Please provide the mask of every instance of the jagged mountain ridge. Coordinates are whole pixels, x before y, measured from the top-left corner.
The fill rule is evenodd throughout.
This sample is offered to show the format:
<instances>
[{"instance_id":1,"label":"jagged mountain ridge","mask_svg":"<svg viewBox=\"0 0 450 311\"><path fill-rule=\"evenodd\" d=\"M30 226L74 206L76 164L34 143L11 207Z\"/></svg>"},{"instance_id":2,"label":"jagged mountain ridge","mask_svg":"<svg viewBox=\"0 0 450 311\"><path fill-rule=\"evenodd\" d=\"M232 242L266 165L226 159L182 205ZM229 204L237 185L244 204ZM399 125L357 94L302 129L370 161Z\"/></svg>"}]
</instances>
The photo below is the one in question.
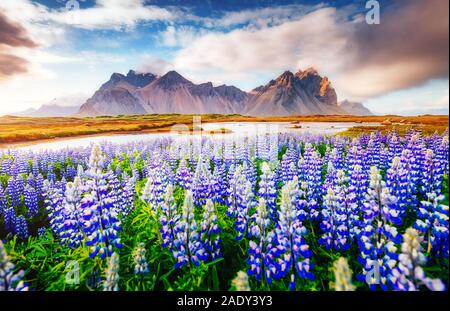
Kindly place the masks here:
<instances>
[{"instance_id":1,"label":"jagged mountain ridge","mask_svg":"<svg viewBox=\"0 0 450 311\"><path fill-rule=\"evenodd\" d=\"M163 76L159 76L149 73L138 73L131 70L126 76L115 72L109 80L101 86L99 90L80 107L79 115L107 115L156 113L201 114L213 113L222 114L231 114L235 113L258 116L273 115L308 115L353 114L338 105L336 93L327 77L321 77L315 69L310 68L303 71L301 70L296 73L286 71L276 79L247 93L234 86L221 85L216 87L210 82L196 84L190 81L175 71L170 71Z\"/></svg>"},{"instance_id":2,"label":"jagged mountain ridge","mask_svg":"<svg viewBox=\"0 0 450 311\"><path fill-rule=\"evenodd\" d=\"M316 70L310 68L304 71L299 71L295 74L289 71L285 72L276 79L263 86L258 87L251 92L252 96L246 106L245 114L266 116L275 115L281 116L292 115L315 115L320 114L324 115L337 114L344 114L348 113L337 106L337 96L328 79L319 75Z\"/></svg>"}]
</instances>

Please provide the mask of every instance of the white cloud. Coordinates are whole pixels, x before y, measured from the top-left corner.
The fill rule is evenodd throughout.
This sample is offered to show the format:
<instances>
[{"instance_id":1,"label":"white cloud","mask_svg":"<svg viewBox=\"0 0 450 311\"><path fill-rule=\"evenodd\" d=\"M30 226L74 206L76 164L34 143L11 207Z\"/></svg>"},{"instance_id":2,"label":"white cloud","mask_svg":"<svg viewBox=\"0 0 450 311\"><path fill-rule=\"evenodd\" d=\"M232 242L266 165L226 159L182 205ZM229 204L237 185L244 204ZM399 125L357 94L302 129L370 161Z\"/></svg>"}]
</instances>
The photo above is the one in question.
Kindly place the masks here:
<instances>
[{"instance_id":1,"label":"white cloud","mask_svg":"<svg viewBox=\"0 0 450 311\"><path fill-rule=\"evenodd\" d=\"M208 18L203 20L206 27L227 27L239 25L248 25L259 28L263 27L279 25L285 22L295 19L323 6L321 5L317 6L295 5L285 5L283 6L278 6L232 12L227 13L219 19L214 19Z\"/></svg>"},{"instance_id":2,"label":"white cloud","mask_svg":"<svg viewBox=\"0 0 450 311\"><path fill-rule=\"evenodd\" d=\"M26 0L3 0L0 4L0 8L4 9L9 17L15 20L20 21L30 26L34 24L36 28L42 31L45 26L43 23L52 22L61 25L67 25L79 28L90 29L105 29L128 30L133 28L138 22L149 21L168 21L173 19L174 15L165 9L149 5L144 5L144 0L97 0L94 7L85 8L81 5L80 10L69 10L62 4L60 9L51 9L45 6ZM51 31L55 29L61 30L54 23L50 28Z\"/></svg>"},{"instance_id":3,"label":"white cloud","mask_svg":"<svg viewBox=\"0 0 450 311\"><path fill-rule=\"evenodd\" d=\"M115 29L120 30L133 28L139 21L154 21L159 20L168 21L174 18L168 10L154 6L145 6L143 0L97 0L95 7L77 10L63 11L56 11L52 10L47 17L48 19L59 23L87 29Z\"/></svg>"},{"instance_id":4,"label":"white cloud","mask_svg":"<svg viewBox=\"0 0 450 311\"><path fill-rule=\"evenodd\" d=\"M182 25L180 26L172 25L168 25L166 30L160 33L160 40L162 45L169 47L182 47L187 46L200 37L210 32L205 29Z\"/></svg>"},{"instance_id":5,"label":"white cloud","mask_svg":"<svg viewBox=\"0 0 450 311\"><path fill-rule=\"evenodd\" d=\"M145 55L137 66L136 70L139 72L147 73L151 73L159 75L163 75L169 71L174 69L172 64L160 58L150 55Z\"/></svg>"},{"instance_id":6,"label":"white cloud","mask_svg":"<svg viewBox=\"0 0 450 311\"><path fill-rule=\"evenodd\" d=\"M240 74L251 71L255 72L292 69L314 66L323 72L333 72L345 66L347 58L349 38L347 30L348 24L339 22L340 16L334 8L323 8L302 16L297 20L288 22L272 27L264 27L258 30L240 29L225 33L209 33L199 38L181 50L175 58L174 65L181 70L201 71L208 70L230 74Z\"/></svg>"}]
</instances>

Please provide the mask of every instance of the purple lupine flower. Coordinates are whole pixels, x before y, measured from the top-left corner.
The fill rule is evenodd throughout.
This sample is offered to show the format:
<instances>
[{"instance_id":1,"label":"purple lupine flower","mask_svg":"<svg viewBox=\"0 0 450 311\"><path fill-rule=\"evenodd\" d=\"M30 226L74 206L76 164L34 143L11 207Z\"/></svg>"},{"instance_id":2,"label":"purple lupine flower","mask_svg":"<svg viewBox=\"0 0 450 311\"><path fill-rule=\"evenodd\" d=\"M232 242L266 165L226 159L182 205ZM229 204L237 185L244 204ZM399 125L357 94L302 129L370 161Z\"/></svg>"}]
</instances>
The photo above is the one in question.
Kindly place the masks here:
<instances>
[{"instance_id":1,"label":"purple lupine flower","mask_svg":"<svg viewBox=\"0 0 450 311\"><path fill-rule=\"evenodd\" d=\"M2 215L4 210L8 207L8 205L1 183L0 184L0 216Z\"/></svg>"},{"instance_id":2,"label":"purple lupine flower","mask_svg":"<svg viewBox=\"0 0 450 311\"><path fill-rule=\"evenodd\" d=\"M277 269L274 269L274 278L279 279L290 274L290 279L289 288L294 291L296 282L296 275L306 279L314 279L314 275L310 272L313 266L310 262L310 258L312 254L304 238L307 233L306 229L302 224L298 217L297 203L298 199L298 181L295 179L283 186L281 193L281 201L279 215L279 220L276 229L277 251L276 255L281 254L277 259Z\"/></svg>"},{"instance_id":3,"label":"purple lupine flower","mask_svg":"<svg viewBox=\"0 0 450 311\"><path fill-rule=\"evenodd\" d=\"M118 211L114 208L115 202L109 195L109 189L107 180L110 176L111 172L103 173L104 157L99 145L94 145L92 149L89 164L89 170L86 174L85 189L85 194L81 201L82 216L84 224L84 232L86 235L86 240L85 244L90 247L90 257L100 256L103 260L107 256L111 256L114 252L114 248L121 248L122 246L118 233L122 228L120 223Z\"/></svg>"},{"instance_id":4,"label":"purple lupine flower","mask_svg":"<svg viewBox=\"0 0 450 311\"><path fill-rule=\"evenodd\" d=\"M397 230L391 223L397 224L401 223L399 216L399 212L396 206L396 198L390 194L377 168L373 166L371 167L370 182L367 197L367 201L364 205L364 223L361 228L359 244L360 252L358 259L359 263L363 266L363 272L356 277L361 281L368 283L371 289L376 289L378 284L383 290L387 290L391 284L389 277L392 269L396 263L397 257L395 244L400 242L401 237ZM378 273L371 275L374 268ZM380 277L377 280L376 276Z\"/></svg>"},{"instance_id":5,"label":"purple lupine flower","mask_svg":"<svg viewBox=\"0 0 450 311\"><path fill-rule=\"evenodd\" d=\"M435 192L440 194L441 190L442 181L444 174L444 167L439 165L439 161L435 159L434 153L431 149L427 149L425 154L425 158L423 166L422 175L420 182L420 191L424 197L428 193Z\"/></svg>"},{"instance_id":6,"label":"purple lupine flower","mask_svg":"<svg viewBox=\"0 0 450 311\"><path fill-rule=\"evenodd\" d=\"M200 233L202 242L204 245L206 253L209 259L214 260L222 257L220 249L220 235L221 229L218 224L218 220L214 204L212 200L208 199L204 208L203 216L203 220L200 225Z\"/></svg>"},{"instance_id":7,"label":"purple lupine flower","mask_svg":"<svg viewBox=\"0 0 450 311\"><path fill-rule=\"evenodd\" d=\"M180 163L177 170L175 179L177 184L184 189L190 189L191 187L193 175L190 169L187 167L186 160L183 158L180 162Z\"/></svg>"},{"instance_id":8,"label":"purple lupine flower","mask_svg":"<svg viewBox=\"0 0 450 311\"><path fill-rule=\"evenodd\" d=\"M19 270L18 272L15 272L15 265L10 261L9 257L6 252L3 242L0 239L0 291L28 291L29 289L26 283L21 280L25 274L23 270Z\"/></svg>"},{"instance_id":9,"label":"purple lupine flower","mask_svg":"<svg viewBox=\"0 0 450 311\"><path fill-rule=\"evenodd\" d=\"M256 168L254 164L252 162L248 161L244 161L242 165L243 167L243 173L246 177L247 180L251 183L252 187L252 189L254 189L256 184L257 174Z\"/></svg>"},{"instance_id":10,"label":"purple lupine flower","mask_svg":"<svg viewBox=\"0 0 450 311\"><path fill-rule=\"evenodd\" d=\"M440 203L444 200L445 197L434 192L427 193L427 200L422 201L417 213L418 218L413 227L417 229L427 238L427 251L428 253L432 252L439 256L449 257L449 207Z\"/></svg>"},{"instance_id":11,"label":"purple lupine flower","mask_svg":"<svg viewBox=\"0 0 450 311\"><path fill-rule=\"evenodd\" d=\"M398 257L398 262L396 267L392 271L391 281L393 285L394 290L407 291L417 291L423 286L433 291L445 291L445 284L439 279L432 279L425 276L425 273L422 267L426 262L426 258L422 251L422 246L421 246L423 238L418 231L412 228L408 228L403 236L403 242L401 248L401 253Z\"/></svg>"},{"instance_id":12,"label":"purple lupine flower","mask_svg":"<svg viewBox=\"0 0 450 311\"><path fill-rule=\"evenodd\" d=\"M28 185L25 188L24 192L24 196L25 206L27 207L28 211L28 217L33 217L39 214L38 206L38 196L36 190L32 187Z\"/></svg>"},{"instance_id":13,"label":"purple lupine flower","mask_svg":"<svg viewBox=\"0 0 450 311\"><path fill-rule=\"evenodd\" d=\"M354 187L354 192L356 197L356 201L358 209L361 210L363 209L363 203L364 203L367 191L368 182L368 178L367 174L364 173L361 166L357 164L353 168L349 173L350 175L349 184Z\"/></svg>"},{"instance_id":14,"label":"purple lupine flower","mask_svg":"<svg viewBox=\"0 0 450 311\"><path fill-rule=\"evenodd\" d=\"M240 240L246 236L248 231L248 224L250 217L250 211L256 204L253 193L252 189L252 185L249 181L245 181L243 187L241 188L239 204L237 205L236 214L235 228L238 233L235 240Z\"/></svg>"},{"instance_id":15,"label":"purple lupine flower","mask_svg":"<svg viewBox=\"0 0 450 311\"><path fill-rule=\"evenodd\" d=\"M246 183L246 179L242 172L242 166L237 166L235 170L234 165L232 165L228 173L228 186L227 193L228 199L227 203L228 207L227 211L227 215L232 217L236 217L237 213L238 206L241 204L242 198L243 187Z\"/></svg>"},{"instance_id":16,"label":"purple lupine flower","mask_svg":"<svg viewBox=\"0 0 450 311\"><path fill-rule=\"evenodd\" d=\"M213 177L215 187L214 190L215 195L214 199L216 203L222 204L226 204L227 183L227 179L226 164L224 163L220 164L218 161L215 165Z\"/></svg>"},{"instance_id":17,"label":"purple lupine flower","mask_svg":"<svg viewBox=\"0 0 450 311\"><path fill-rule=\"evenodd\" d=\"M41 237L45 235L47 231L47 228L45 227L41 227L39 228L38 228L37 232L37 236Z\"/></svg>"},{"instance_id":18,"label":"purple lupine flower","mask_svg":"<svg viewBox=\"0 0 450 311\"><path fill-rule=\"evenodd\" d=\"M197 206L203 206L206 202L207 199L214 199L215 195L215 181L208 166L210 160L204 160L200 158L197 165L193 178L192 189L194 197L194 204Z\"/></svg>"},{"instance_id":19,"label":"purple lupine flower","mask_svg":"<svg viewBox=\"0 0 450 311\"><path fill-rule=\"evenodd\" d=\"M24 216L22 215L15 217L14 225L14 229L16 236L20 239L25 240L28 238L29 234L28 228L28 224Z\"/></svg>"},{"instance_id":20,"label":"purple lupine flower","mask_svg":"<svg viewBox=\"0 0 450 311\"><path fill-rule=\"evenodd\" d=\"M64 197L62 189L55 187L52 183L47 180L45 180L43 189L44 193L44 204L47 212L51 230L57 236L59 236L63 230L64 224L63 207Z\"/></svg>"},{"instance_id":21,"label":"purple lupine flower","mask_svg":"<svg viewBox=\"0 0 450 311\"><path fill-rule=\"evenodd\" d=\"M80 177L76 176L73 183L69 182L66 186L64 197L62 204L61 216L63 219L63 227L59 234L62 244L66 244L72 248L78 248L82 243L84 239L84 227L85 225L83 217L83 211L81 207L82 191L82 186Z\"/></svg>"},{"instance_id":22,"label":"purple lupine flower","mask_svg":"<svg viewBox=\"0 0 450 311\"><path fill-rule=\"evenodd\" d=\"M408 180L408 172L405 168L405 165L401 161L399 157L394 157L394 158L390 167L386 173L386 185L389 190L389 192L397 198L397 205L399 209L401 219L404 218L406 214L406 208L408 200L408 195L407 193L409 181Z\"/></svg>"},{"instance_id":23,"label":"purple lupine flower","mask_svg":"<svg viewBox=\"0 0 450 311\"><path fill-rule=\"evenodd\" d=\"M164 201L161 205L161 216L159 220L161 224L161 228L160 230L162 238L162 246L167 247L172 251L172 244L176 236L176 226L181 216L177 212L177 206L174 201L173 194L174 188L170 183L166 189L164 197Z\"/></svg>"},{"instance_id":24,"label":"purple lupine flower","mask_svg":"<svg viewBox=\"0 0 450 311\"><path fill-rule=\"evenodd\" d=\"M263 198L267 208L269 212L268 213L272 220L277 219L278 213L276 207L277 191L275 177L274 173L267 162L263 162L261 166L261 172L260 180L258 186L258 190L257 194L259 198Z\"/></svg>"},{"instance_id":25,"label":"purple lupine flower","mask_svg":"<svg viewBox=\"0 0 450 311\"><path fill-rule=\"evenodd\" d=\"M249 266L247 275L254 276L257 281L261 280L261 277L264 277L268 284L272 284L272 271L277 269L274 255L276 254L275 234L272 230L269 233L270 218L266 206L265 199L260 197L256 213L252 218L253 222L250 226L249 233L250 238L249 245L249 257L246 262Z\"/></svg>"},{"instance_id":26,"label":"purple lupine flower","mask_svg":"<svg viewBox=\"0 0 450 311\"><path fill-rule=\"evenodd\" d=\"M6 190L6 192L9 197L10 202L11 206L16 207L20 206L20 197L21 193L20 193L18 184L18 180L16 177L12 176L8 179Z\"/></svg>"},{"instance_id":27,"label":"purple lupine flower","mask_svg":"<svg viewBox=\"0 0 450 311\"><path fill-rule=\"evenodd\" d=\"M148 264L147 259L145 255L146 253L145 244L143 243L139 243L133 250L133 258L135 266L134 267L134 274L139 275L144 275L149 273L150 271L148 267Z\"/></svg>"},{"instance_id":28,"label":"purple lupine flower","mask_svg":"<svg viewBox=\"0 0 450 311\"><path fill-rule=\"evenodd\" d=\"M176 236L173 245L173 254L176 260L175 267L176 269L184 265L190 265L191 263L197 266L199 265L201 261L207 258L205 249L203 244L202 244L200 235L197 229L197 224L194 217L193 193L189 189L186 193L184 203L182 209L182 215L180 221L178 221L176 229Z\"/></svg>"},{"instance_id":29,"label":"purple lupine flower","mask_svg":"<svg viewBox=\"0 0 450 311\"><path fill-rule=\"evenodd\" d=\"M15 227L16 218L16 214L14 208L12 207L8 207L4 209L3 213L4 221L5 231L10 233L14 233Z\"/></svg>"},{"instance_id":30,"label":"purple lupine flower","mask_svg":"<svg viewBox=\"0 0 450 311\"><path fill-rule=\"evenodd\" d=\"M318 203L321 199L322 195L322 160L318 152L312 151L312 147L306 147L304 158L306 170L305 171L305 178L308 185L308 196L310 200L314 200ZM306 153L309 148L310 152Z\"/></svg>"},{"instance_id":31,"label":"purple lupine flower","mask_svg":"<svg viewBox=\"0 0 450 311\"><path fill-rule=\"evenodd\" d=\"M319 205L315 199L309 199L308 183L303 180L300 184L298 198L298 206L299 216L300 220L307 219L314 221L318 220L320 217L320 209Z\"/></svg>"},{"instance_id":32,"label":"purple lupine flower","mask_svg":"<svg viewBox=\"0 0 450 311\"><path fill-rule=\"evenodd\" d=\"M334 189L329 188L323 200L324 207L322 210L322 221L320 227L324 233L321 238L318 239L319 244L324 245L327 249L344 250L348 250L349 246L349 230L347 226L347 215L340 196L335 194Z\"/></svg>"},{"instance_id":33,"label":"purple lupine flower","mask_svg":"<svg viewBox=\"0 0 450 311\"><path fill-rule=\"evenodd\" d=\"M148 178L144 188L142 192L142 198L145 202L149 203L153 211L156 211L159 207L159 206L163 201L163 195L168 183L166 176L164 174L161 161L159 159L158 155L154 154L153 159L148 168Z\"/></svg>"},{"instance_id":34,"label":"purple lupine flower","mask_svg":"<svg viewBox=\"0 0 450 311\"><path fill-rule=\"evenodd\" d=\"M293 177L297 175L297 168L296 166L293 158L289 152L286 152L283 156L280 164L281 170L281 177L282 181L284 184L293 179Z\"/></svg>"},{"instance_id":35,"label":"purple lupine flower","mask_svg":"<svg viewBox=\"0 0 450 311\"><path fill-rule=\"evenodd\" d=\"M42 175L43 174L38 174L35 180L35 189L37 192L38 196L38 200L42 200L44 197L44 179Z\"/></svg>"}]
</instances>

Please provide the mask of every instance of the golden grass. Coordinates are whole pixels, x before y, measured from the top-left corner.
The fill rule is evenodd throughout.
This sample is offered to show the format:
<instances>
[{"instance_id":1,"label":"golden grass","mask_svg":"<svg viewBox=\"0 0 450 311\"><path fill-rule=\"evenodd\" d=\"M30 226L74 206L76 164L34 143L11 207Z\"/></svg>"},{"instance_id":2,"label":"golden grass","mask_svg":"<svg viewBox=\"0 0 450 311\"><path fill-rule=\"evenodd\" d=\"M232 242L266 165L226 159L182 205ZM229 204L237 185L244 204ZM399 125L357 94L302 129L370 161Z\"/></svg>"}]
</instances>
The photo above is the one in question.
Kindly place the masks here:
<instances>
[{"instance_id":1,"label":"golden grass","mask_svg":"<svg viewBox=\"0 0 450 311\"><path fill-rule=\"evenodd\" d=\"M186 124L189 129L193 128L193 115L165 114L150 114L148 115L114 116L83 117L47 118L19 117L7 116L0 117L0 144L5 144L67 137L111 133L152 132L168 132L174 124ZM356 135L362 132L368 132L380 129L383 131L396 129L403 133L411 127L421 129L426 133L431 133L435 131L441 132L448 128L449 116L432 116L428 115L412 117L390 116L369 116L365 117L347 116L317 116L257 117L234 115L207 114L209 115L201 115L201 123L216 122L321 122L356 122L360 123L373 122L383 122L392 124L380 127L364 126L358 126L350 129L342 134L349 135Z\"/></svg>"}]
</instances>

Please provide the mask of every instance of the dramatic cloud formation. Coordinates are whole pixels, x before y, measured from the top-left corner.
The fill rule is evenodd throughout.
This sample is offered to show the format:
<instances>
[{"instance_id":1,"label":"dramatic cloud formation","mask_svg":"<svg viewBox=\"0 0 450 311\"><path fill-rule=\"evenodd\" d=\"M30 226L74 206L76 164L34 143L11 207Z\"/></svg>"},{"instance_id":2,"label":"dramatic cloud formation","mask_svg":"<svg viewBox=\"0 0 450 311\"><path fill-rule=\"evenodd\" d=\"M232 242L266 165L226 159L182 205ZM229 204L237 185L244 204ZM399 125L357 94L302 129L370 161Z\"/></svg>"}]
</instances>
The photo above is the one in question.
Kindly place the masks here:
<instances>
[{"instance_id":1,"label":"dramatic cloud formation","mask_svg":"<svg viewBox=\"0 0 450 311\"><path fill-rule=\"evenodd\" d=\"M210 33L199 38L179 52L175 60L176 68L190 69L197 68L202 70L207 69L220 69L226 72L235 72L251 70L280 70L295 67L297 63L306 63L310 60L314 60L317 66L325 68L335 68L334 55L343 53L348 43L347 34L344 27L338 24L337 19L338 15L335 8L323 8L308 14L298 20L271 27L267 27L257 30L240 29L225 33Z\"/></svg>"},{"instance_id":2,"label":"dramatic cloud formation","mask_svg":"<svg viewBox=\"0 0 450 311\"><path fill-rule=\"evenodd\" d=\"M25 29L18 24L11 21L0 11L0 80L13 75L26 72L29 64L28 61L23 58L12 55L14 48L34 48L36 45L33 41L29 39Z\"/></svg>"},{"instance_id":3,"label":"dramatic cloud formation","mask_svg":"<svg viewBox=\"0 0 450 311\"><path fill-rule=\"evenodd\" d=\"M380 25L368 25L364 23L358 23L355 30L352 48L355 53L351 63L351 67L343 71L339 83L343 86L352 85L351 93L356 96L374 96L401 89L420 85L431 79L448 78L449 70L449 1L433 0L425 1L415 0L413 1L402 1L382 15Z\"/></svg>"},{"instance_id":4,"label":"dramatic cloud formation","mask_svg":"<svg viewBox=\"0 0 450 311\"><path fill-rule=\"evenodd\" d=\"M225 33L212 32L200 37L180 51L174 61L175 67L188 71L221 71L225 75L248 71L255 72L305 68L311 66L330 76L340 94L356 99L361 99L381 95L404 88L414 87L432 79L448 77L448 33L448 1L435 0L425 1L416 0L400 2L388 8L382 13L380 25L367 25L363 16L357 15L350 18L351 12L329 8L320 8L297 18L274 26L264 26L257 29L239 29ZM236 14L223 20L232 23L248 20L252 14Z\"/></svg>"}]
</instances>

